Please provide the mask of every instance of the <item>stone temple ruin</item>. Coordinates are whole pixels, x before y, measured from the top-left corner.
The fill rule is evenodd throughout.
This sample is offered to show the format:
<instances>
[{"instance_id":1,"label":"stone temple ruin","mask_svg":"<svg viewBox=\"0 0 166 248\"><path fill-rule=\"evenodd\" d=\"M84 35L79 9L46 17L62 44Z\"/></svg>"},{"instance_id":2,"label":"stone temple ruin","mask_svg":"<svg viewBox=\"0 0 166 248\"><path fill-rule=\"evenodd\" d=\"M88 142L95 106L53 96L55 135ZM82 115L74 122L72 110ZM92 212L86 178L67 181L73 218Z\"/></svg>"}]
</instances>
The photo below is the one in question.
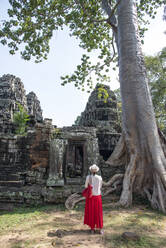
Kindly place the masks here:
<instances>
[{"instance_id":1,"label":"stone temple ruin","mask_svg":"<svg viewBox=\"0 0 166 248\"><path fill-rule=\"evenodd\" d=\"M108 86L104 86L109 94L109 97L106 103L101 99L98 98L98 86L94 89L89 98L88 102L84 111L75 125L68 127L58 128L52 124L50 119L43 119L40 103L35 93L31 92L26 96L23 84L20 79L12 75L4 75L0 80L0 203L5 202L19 204L31 204L54 203L64 202L69 195L77 191L81 192L84 184L85 178L88 173L88 169L91 164L96 163L99 165L104 180L107 180L116 172L105 162L111 154L120 136L120 128L117 121L117 105L115 96ZM26 136L15 135L16 126L13 122L13 115L18 109L17 103L20 103L26 110L30 117Z\"/></svg>"}]
</instances>

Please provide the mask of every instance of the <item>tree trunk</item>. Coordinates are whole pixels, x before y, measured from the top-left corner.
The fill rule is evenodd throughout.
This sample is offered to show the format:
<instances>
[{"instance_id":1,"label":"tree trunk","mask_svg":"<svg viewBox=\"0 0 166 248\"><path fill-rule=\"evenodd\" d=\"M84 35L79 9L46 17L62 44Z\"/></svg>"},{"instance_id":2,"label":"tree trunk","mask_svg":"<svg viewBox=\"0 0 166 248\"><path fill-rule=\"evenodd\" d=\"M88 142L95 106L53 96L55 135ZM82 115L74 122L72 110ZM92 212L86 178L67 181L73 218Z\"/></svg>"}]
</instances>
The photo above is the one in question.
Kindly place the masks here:
<instances>
[{"instance_id":1,"label":"tree trunk","mask_svg":"<svg viewBox=\"0 0 166 248\"><path fill-rule=\"evenodd\" d=\"M166 213L166 160L161 145L156 124L150 93L148 86L146 73L143 56L142 54L138 28L136 8L135 4L133 0L121 0L117 10L118 18L118 41L119 63L119 73L122 102L122 119L123 133L128 156L125 175L124 176L122 193L120 199L120 204L124 206L128 206L132 204L132 192L143 193L144 191L151 203L152 207L157 208ZM111 157L109 162L107 163L111 163Z\"/></svg>"}]
</instances>

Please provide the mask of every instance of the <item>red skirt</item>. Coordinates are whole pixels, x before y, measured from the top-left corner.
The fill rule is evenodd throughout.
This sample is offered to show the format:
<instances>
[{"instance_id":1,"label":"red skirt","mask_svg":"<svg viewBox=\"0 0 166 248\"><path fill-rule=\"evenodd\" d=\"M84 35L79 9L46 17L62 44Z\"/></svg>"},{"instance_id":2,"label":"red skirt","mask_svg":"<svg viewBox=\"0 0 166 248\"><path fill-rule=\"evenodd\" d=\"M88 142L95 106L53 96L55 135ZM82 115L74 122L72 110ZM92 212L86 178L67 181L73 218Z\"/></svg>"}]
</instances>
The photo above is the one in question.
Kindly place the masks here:
<instances>
[{"instance_id":1,"label":"red skirt","mask_svg":"<svg viewBox=\"0 0 166 248\"><path fill-rule=\"evenodd\" d=\"M102 229L103 227L103 217L102 200L101 195L97 195L99 196L93 196L90 198L86 198L85 208L84 217L84 224L86 224L92 229L97 228Z\"/></svg>"}]
</instances>

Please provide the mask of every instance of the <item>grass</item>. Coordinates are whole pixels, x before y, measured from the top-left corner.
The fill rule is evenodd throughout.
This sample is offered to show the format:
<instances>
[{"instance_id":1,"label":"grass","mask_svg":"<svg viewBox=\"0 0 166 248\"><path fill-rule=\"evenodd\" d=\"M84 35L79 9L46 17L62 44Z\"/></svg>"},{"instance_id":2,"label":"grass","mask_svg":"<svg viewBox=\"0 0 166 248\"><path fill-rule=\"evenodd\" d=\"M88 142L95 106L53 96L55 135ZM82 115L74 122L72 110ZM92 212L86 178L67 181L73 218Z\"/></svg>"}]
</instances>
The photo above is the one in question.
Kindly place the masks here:
<instances>
[{"instance_id":1,"label":"grass","mask_svg":"<svg viewBox=\"0 0 166 248\"><path fill-rule=\"evenodd\" d=\"M126 210L121 208L117 209L112 209L105 217L105 223L107 232L104 238L105 246L112 248L141 248L166 248L166 216L159 212L153 210L148 207L143 209L143 206L135 206ZM128 241L123 239L121 235L124 232L133 232L139 235L140 239L137 241Z\"/></svg>"},{"instance_id":2,"label":"grass","mask_svg":"<svg viewBox=\"0 0 166 248\"><path fill-rule=\"evenodd\" d=\"M64 206L60 205L57 205L56 207L53 205L47 205L45 206L32 207L28 207L22 206L24 207L15 208L14 211L10 212L5 212L4 210L1 214L0 212L0 234L13 229L14 228L20 227L20 225L24 227L26 226L25 223L34 223L38 220L42 219L46 219L49 213L50 214L52 212L61 211L65 211L65 210Z\"/></svg>"},{"instance_id":3,"label":"grass","mask_svg":"<svg viewBox=\"0 0 166 248\"><path fill-rule=\"evenodd\" d=\"M21 248L39 248L62 247L68 247L67 242L72 243L72 247L79 246L76 242L80 241L87 247L97 247L94 242L100 242L101 247L112 248L166 248L166 215L151 209L148 206L136 205L131 208L126 209L122 208L112 207L108 201L103 201L104 219L104 236L97 241L97 236L94 238L85 232L87 228L82 226L84 206L81 202L73 211L66 211L63 205L58 206L50 205L38 207L23 207L15 209L13 212L4 212L0 214L0 239L6 239L6 246L0 244L0 247ZM67 236L60 239L56 237L48 237L47 233L51 230L56 230L59 229L66 230ZM136 241L128 241L123 239L121 235L125 231L137 233L140 237L140 239ZM92 239L93 243L88 246L88 244Z\"/></svg>"},{"instance_id":4,"label":"grass","mask_svg":"<svg viewBox=\"0 0 166 248\"><path fill-rule=\"evenodd\" d=\"M155 248L166 247L166 238L160 239L159 237L158 239L155 237L145 235L140 238L140 240L136 241L129 241L123 240L123 238L116 234L109 237L105 236L105 243L106 247L115 248L150 248Z\"/></svg>"}]
</instances>

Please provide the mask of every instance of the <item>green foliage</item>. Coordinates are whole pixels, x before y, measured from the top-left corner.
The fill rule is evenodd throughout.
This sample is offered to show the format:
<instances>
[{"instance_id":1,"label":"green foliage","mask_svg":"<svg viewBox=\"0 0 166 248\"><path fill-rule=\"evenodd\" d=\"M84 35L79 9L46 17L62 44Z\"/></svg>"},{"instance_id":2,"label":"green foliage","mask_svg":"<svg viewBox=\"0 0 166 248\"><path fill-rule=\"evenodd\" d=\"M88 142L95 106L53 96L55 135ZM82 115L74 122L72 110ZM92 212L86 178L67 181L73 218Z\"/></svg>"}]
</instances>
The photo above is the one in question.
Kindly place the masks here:
<instances>
[{"instance_id":1,"label":"green foliage","mask_svg":"<svg viewBox=\"0 0 166 248\"><path fill-rule=\"evenodd\" d=\"M61 130L62 129L54 127L53 131L52 132L52 138L56 138L61 137L61 133L62 135Z\"/></svg>"},{"instance_id":2,"label":"green foliage","mask_svg":"<svg viewBox=\"0 0 166 248\"><path fill-rule=\"evenodd\" d=\"M160 129L166 133L166 48L163 48L161 52L160 52L155 56L147 56L146 55L145 60L149 82L151 94L155 112L157 122Z\"/></svg>"},{"instance_id":3,"label":"green foliage","mask_svg":"<svg viewBox=\"0 0 166 248\"><path fill-rule=\"evenodd\" d=\"M9 19L2 22L0 30L0 42L9 47L9 51L12 55L21 48L21 55L23 59L28 60L34 57L36 62L41 62L42 60L47 58L50 48L49 43L55 30L61 29L65 26L69 28L70 35L75 37L80 40L80 47L84 48L87 52L82 56L81 63L77 67L73 74L62 77L62 85L73 82L75 86L83 91L87 89L88 93L93 87L93 79L95 74L95 79L99 82L109 81L108 73L111 63L112 62L117 64L117 57L116 50L114 46L114 36L112 30L113 26L110 25L110 18L113 17L117 20L116 9L117 5L115 0L109 1L112 9L110 16L108 18L103 10L102 5L103 0L48 0L50 1L42 0L9 0L11 7L8 11ZM147 20L146 16L155 17L157 8L165 4L165 0L136 0L139 21L140 33L143 43L143 37L144 33L147 28ZM95 50L97 50L99 54L96 63L92 64L90 58L87 54Z\"/></svg>"},{"instance_id":4,"label":"green foliage","mask_svg":"<svg viewBox=\"0 0 166 248\"><path fill-rule=\"evenodd\" d=\"M106 103L108 99L109 95L107 91L103 86L102 84L98 84L98 97L99 99L103 99L104 103Z\"/></svg>"},{"instance_id":5,"label":"green foliage","mask_svg":"<svg viewBox=\"0 0 166 248\"><path fill-rule=\"evenodd\" d=\"M26 133L27 122L29 121L29 116L22 105L18 103L17 102L18 107L18 111L15 113L14 114L13 121L16 125L16 134L23 135L27 134Z\"/></svg>"},{"instance_id":6,"label":"green foliage","mask_svg":"<svg viewBox=\"0 0 166 248\"><path fill-rule=\"evenodd\" d=\"M5 212L1 213L0 224L0 235L4 230L7 231L17 226L24 225L24 223L27 223L40 218L41 217L46 216L52 212L55 211L64 211L64 206L60 205L54 206L56 205L49 205L32 207L23 206L13 210L12 212L4 211Z\"/></svg>"},{"instance_id":7,"label":"green foliage","mask_svg":"<svg viewBox=\"0 0 166 248\"><path fill-rule=\"evenodd\" d=\"M79 123L81 116L77 116L77 117L74 123L75 125L79 125Z\"/></svg>"}]
</instances>

